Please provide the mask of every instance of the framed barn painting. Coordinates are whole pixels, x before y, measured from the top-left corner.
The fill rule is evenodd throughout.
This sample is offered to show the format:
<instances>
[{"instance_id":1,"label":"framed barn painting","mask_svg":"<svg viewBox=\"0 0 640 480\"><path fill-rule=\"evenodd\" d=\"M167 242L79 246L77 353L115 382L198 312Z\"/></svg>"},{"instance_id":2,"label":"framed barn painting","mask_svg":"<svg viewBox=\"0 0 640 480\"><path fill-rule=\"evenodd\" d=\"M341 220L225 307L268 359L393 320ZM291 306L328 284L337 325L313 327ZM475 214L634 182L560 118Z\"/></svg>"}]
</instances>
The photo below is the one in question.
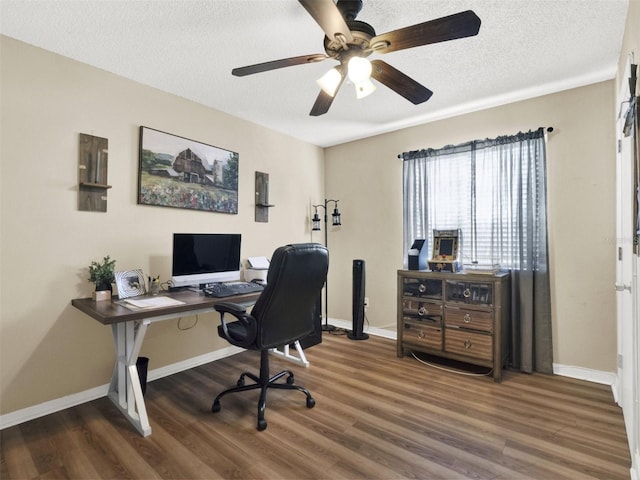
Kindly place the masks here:
<instances>
[{"instance_id":1,"label":"framed barn painting","mask_svg":"<svg viewBox=\"0 0 640 480\"><path fill-rule=\"evenodd\" d=\"M160 206L234 214L238 214L238 177L239 157L238 153L146 127L140 126L140 134L138 204Z\"/></svg>"}]
</instances>

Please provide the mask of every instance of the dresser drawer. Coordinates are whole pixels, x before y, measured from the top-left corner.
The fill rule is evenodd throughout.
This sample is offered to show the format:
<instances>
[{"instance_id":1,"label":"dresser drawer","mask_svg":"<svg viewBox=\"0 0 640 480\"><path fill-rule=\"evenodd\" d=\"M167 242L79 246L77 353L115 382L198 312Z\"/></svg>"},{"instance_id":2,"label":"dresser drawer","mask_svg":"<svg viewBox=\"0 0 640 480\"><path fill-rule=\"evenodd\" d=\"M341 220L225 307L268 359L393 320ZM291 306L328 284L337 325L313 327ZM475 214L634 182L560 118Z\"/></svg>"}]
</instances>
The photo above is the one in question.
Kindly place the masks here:
<instances>
[{"instance_id":1,"label":"dresser drawer","mask_svg":"<svg viewBox=\"0 0 640 480\"><path fill-rule=\"evenodd\" d=\"M454 281L446 280L446 301L453 303L460 303L476 305L484 305L489 306L493 305L493 285L490 283L459 281Z\"/></svg>"},{"instance_id":2,"label":"dresser drawer","mask_svg":"<svg viewBox=\"0 0 640 480\"><path fill-rule=\"evenodd\" d=\"M425 320L437 323L441 325L442 323L442 319L443 309L442 304L434 302L427 302L416 299L404 299L403 300L403 317L412 317L416 320Z\"/></svg>"},{"instance_id":3,"label":"dresser drawer","mask_svg":"<svg viewBox=\"0 0 640 480\"><path fill-rule=\"evenodd\" d=\"M404 296L434 299L438 300L442 300L443 297L442 292L442 281L438 279L426 279L414 278L408 277L410 278L403 278L403 282L402 287Z\"/></svg>"},{"instance_id":4,"label":"dresser drawer","mask_svg":"<svg viewBox=\"0 0 640 480\"><path fill-rule=\"evenodd\" d=\"M437 350L442 350L442 327L426 325L419 322L407 321L405 319L402 337L403 343L405 343Z\"/></svg>"},{"instance_id":5,"label":"dresser drawer","mask_svg":"<svg viewBox=\"0 0 640 480\"><path fill-rule=\"evenodd\" d=\"M484 334L472 332L465 330L453 328L447 328L445 331L445 351L448 352L472 357L489 361L493 360L493 347L492 336Z\"/></svg>"},{"instance_id":6,"label":"dresser drawer","mask_svg":"<svg viewBox=\"0 0 640 480\"><path fill-rule=\"evenodd\" d=\"M452 326L488 332L493 332L493 312L489 312L474 310L463 309L455 307L446 307L446 311L445 322L446 326Z\"/></svg>"}]
</instances>

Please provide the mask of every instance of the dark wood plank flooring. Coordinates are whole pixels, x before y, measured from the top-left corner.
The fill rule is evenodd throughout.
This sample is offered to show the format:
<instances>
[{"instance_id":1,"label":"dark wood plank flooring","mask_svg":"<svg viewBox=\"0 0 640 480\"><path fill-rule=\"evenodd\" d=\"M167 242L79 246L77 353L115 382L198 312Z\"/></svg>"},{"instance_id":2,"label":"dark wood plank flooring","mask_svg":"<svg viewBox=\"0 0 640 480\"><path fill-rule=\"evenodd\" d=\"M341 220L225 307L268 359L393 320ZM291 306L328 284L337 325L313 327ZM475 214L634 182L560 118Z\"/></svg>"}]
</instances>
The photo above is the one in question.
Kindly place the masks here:
<instances>
[{"instance_id":1,"label":"dark wood plank flooring","mask_svg":"<svg viewBox=\"0 0 640 480\"><path fill-rule=\"evenodd\" d=\"M296 382L310 389L318 405L308 410L302 393L277 390L269 391L266 415L269 427L261 433L256 430L257 391L224 397L220 413L210 413L212 398L226 387L234 385L241 370L257 371L259 354L247 352L151 382L147 388L146 401L153 434L143 439L106 397L1 431L1 479L73 479L360 479L629 479L630 460L621 410L615 405L610 387L556 376L507 372L499 385L489 377L460 375L425 365L411 357L397 358L395 341L373 337L361 342L325 333L323 343L305 351L312 365L307 369L273 357L272 372L288 367L295 371Z\"/></svg>"}]
</instances>

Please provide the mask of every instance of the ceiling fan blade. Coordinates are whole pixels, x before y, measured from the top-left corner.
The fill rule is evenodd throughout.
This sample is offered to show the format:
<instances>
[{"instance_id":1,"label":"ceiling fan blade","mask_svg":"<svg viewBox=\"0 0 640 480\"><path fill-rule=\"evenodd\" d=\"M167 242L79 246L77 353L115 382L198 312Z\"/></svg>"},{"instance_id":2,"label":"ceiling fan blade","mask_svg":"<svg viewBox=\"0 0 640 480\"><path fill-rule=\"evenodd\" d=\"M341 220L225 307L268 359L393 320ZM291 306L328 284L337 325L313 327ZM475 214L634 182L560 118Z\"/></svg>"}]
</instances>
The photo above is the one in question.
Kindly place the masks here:
<instances>
[{"instance_id":1,"label":"ceiling fan blade","mask_svg":"<svg viewBox=\"0 0 640 480\"><path fill-rule=\"evenodd\" d=\"M473 11L469 10L463 12L392 31L374 37L370 40L370 44L374 51L380 53L387 53L400 50L477 35L481 24L480 18Z\"/></svg>"},{"instance_id":2,"label":"ceiling fan blade","mask_svg":"<svg viewBox=\"0 0 640 480\"><path fill-rule=\"evenodd\" d=\"M313 54L309 55L294 57L272 61L236 68L231 71L234 76L244 76L252 74L259 73L276 69L292 66L322 61L330 57L326 55L322 54Z\"/></svg>"},{"instance_id":3,"label":"ceiling fan blade","mask_svg":"<svg viewBox=\"0 0 640 480\"><path fill-rule=\"evenodd\" d=\"M310 112L310 116L319 116L327 113L345 78L344 69L341 65L334 68L341 74L341 79L339 83L336 88L334 95L332 96L327 93L323 90L321 90Z\"/></svg>"},{"instance_id":4,"label":"ceiling fan blade","mask_svg":"<svg viewBox=\"0 0 640 480\"><path fill-rule=\"evenodd\" d=\"M334 98L322 90L320 92L310 112L310 116L319 116L325 114L329 109L332 103Z\"/></svg>"},{"instance_id":5,"label":"ceiling fan blade","mask_svg":"<svg viewBox=\"0 0 640 480\"><path fill-rule=\"evenodd\" d=\"M372 71L371 76L378 81L405 98L414 104L419 104L428 100L433 94L433 92L398 70L385 62L381 60L372 60Z\"/></svg>"},{"instance_id":6,"label":"ceiling fan blade","mask_svg":"<svg viewBox=\"0 0 640 480\"><path fill-rule=\"evenodd\" d=\"M337 40L336 36L342 36L346 42L352 42L353 38L350 30L333 0L299 0L300 3L320 26L330 40Z\"/></svg>"}]
</instances>

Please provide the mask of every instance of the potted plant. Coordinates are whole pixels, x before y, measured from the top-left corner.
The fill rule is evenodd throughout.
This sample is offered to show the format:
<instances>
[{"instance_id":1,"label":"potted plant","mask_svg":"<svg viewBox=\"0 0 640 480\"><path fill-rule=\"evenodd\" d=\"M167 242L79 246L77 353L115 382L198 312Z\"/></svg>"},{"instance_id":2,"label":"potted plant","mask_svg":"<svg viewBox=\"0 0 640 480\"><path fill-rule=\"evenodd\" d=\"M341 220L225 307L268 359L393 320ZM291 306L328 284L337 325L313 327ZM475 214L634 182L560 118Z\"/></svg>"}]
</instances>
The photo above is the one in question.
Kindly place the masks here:
<instances>
[{"instance_id":1,"label":"potted plant","mask_svg":"<svg viewBox=\"0 0 640 480\"><path fill-rule=\"evenodd\" d=\"M89 281L95 283L95 291L93 295L93 300L107 300L111 298L112 288L112 284L115 280L114 271L116 261L111 259L109 255L103 257L102 262L98 262L92 261L89 267Z\"/></svg>"}]
</instances>

